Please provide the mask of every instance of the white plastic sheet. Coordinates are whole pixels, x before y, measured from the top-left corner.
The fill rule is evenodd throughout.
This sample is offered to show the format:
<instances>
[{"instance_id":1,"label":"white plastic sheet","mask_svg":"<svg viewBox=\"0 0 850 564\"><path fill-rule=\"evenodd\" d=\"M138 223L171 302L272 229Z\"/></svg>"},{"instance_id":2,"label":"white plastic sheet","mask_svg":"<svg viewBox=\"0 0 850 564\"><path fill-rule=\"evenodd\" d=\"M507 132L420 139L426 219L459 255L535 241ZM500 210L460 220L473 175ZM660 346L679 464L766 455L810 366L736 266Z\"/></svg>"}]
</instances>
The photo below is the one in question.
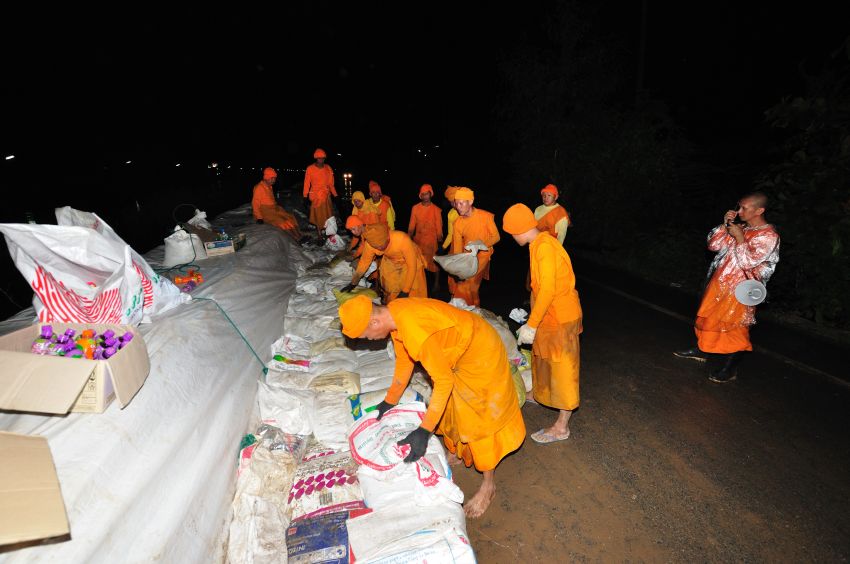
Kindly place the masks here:
<instances>
[{"instance_id":1,"label":"white plastic sheet","mask_svg":"<svg viewBox=\"0 0 850 564\"><path fill-rule=\"evenodd\" d=\"M197 300L152 318L153 324L140 326L151 356L151 370L145 385L123 411L115 402L102 415L71 414L62 418L32 414L0 413L1 430L47 436L53 455L71 527L71 541L0 554L1 563L60 562L64 563L134 562L223 562L235 481L237 447L256 409L257 382L262 376L260 364L213 303ZM208 259L202 266L206 281L192 295L217 299L266 363L271 342L282 333L282 321L295 280L294 263L307 261L283 233L252 224L250 206L244 206L216 221L229 223L230 231L247 233L247 246L236 253ZM161 246L145 256L153 265L163 258Z\"/></svg>"}]
</instances>

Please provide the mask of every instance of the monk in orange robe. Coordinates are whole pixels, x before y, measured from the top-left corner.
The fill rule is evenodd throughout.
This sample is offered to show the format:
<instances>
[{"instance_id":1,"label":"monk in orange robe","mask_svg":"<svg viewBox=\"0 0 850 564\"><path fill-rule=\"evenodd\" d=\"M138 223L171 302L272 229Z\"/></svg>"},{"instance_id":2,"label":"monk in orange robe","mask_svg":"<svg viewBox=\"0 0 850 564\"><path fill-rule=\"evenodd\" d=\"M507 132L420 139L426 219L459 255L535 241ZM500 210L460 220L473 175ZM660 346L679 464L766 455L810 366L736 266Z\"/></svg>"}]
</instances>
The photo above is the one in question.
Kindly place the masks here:
<instances>
[{"instance_id":1,"label":"monk in orange robe","mask_svg":"<svg viewBox=\"0 0 850 564\"><path fill-rule=\"evenodd\" d=\"M404 461L412 462L424 456L431 433L442 435L445 446L468 466L472 465L483 474L483 481L477 493L465 503L464 511L468 517L476 518L484 513L496 494L494 470L502 458L520 447L525 437L525 427L512 379L505 349L497 332L479 316L437 300L412 298L396 300L385 306L374 305L363 295L346 301L339 309L343 333L351 338L383 339L391 335L395 349L396 361L393 382L377 409L379 419L399 401L411 377L415 362L420 362L433 381L433 394L421 425L397 444L403 448L407 444L411 448Z\"/></svg>"},{"instance_id":2,"label":"monk in orange robe","mask_svg":"<svg viewBox=\"0 0 850 564\"><path fill-rule=\"evenodd\" d=\"M351 217L355 218L363 224L368 225L373 224L378 222L378 218L376 213L364 210L364 204L366 199L362 191L356 191L351 195L352 207L352 213ZM362 238L359 234L352 237L349 249L355 257L359 257L362 253ZM346 221L346 229L351 229Z\"/></svg>"},{"instance_id":3,"label":"monk in orange robe","mask_svg":"<svg viewBox=\"0 0 850 564\"><path fill-rule=\"evenodd\" d=\"M385 224L390 231L394 230L395 222L395 212L389 196L383 195L380 185L374 181L370 181L369 186L370 198L366 201L361 209L366 213L373 213L378 217L377 222Z\"/></svg>"},{"instance_id":4,"label":"monk in orange robe","mask_svg":"<svg viewBox=\"0 0 850 564\"><path fill-rule=\"evenodd\" d=\"M559 195L558 188L553 184L549 184L541 190L541 198L543 203L534 210L534 217L538 222L537 229L540 231L547 231L562 244L563 244L567 230L570 224L569 215L563 206L557 202Z\"/></svg>"},{"instance_id":5,"label":"monk in orange robe","mask_svg":"<svg viewBox=\"0 0 850 564\"><path fill-rule=\"evenodd\" d=\"M324 150L317 148L313 155L315 162L307 167L303 186L303 198L309 198L310 204L309 222L316 227L320 240L323 239L323 231L325 223L333 214L333 207L330 196L336 197L337 193L335 189L333 170L325 161L327 156Z\"/></svg>"},{"instance_id":6,"label":"monk in orange robe","mask_svg":"<svg viewBox=\"0 0 850 564\"><path fill-rule=\"evenodd\" d=\"M470 243L476 241L482 241L489 249L478 251L478 269L475 275L465 280L455 280L452 297L464 299L468 305L480 306L479 290L482 280L489 280L489 265L495 244L501 239L494 221L493 214L474 207L474 192L467 187L459 187L455 193L455 208L458 213L458 217L454 224L451 253L456 254L468 251L464 248Z\"/></svg>"},{"instance_id":7,"label":"monk in orange robe","mask_svg":"<svg viewBox=\"0 0 850 564\"><path fill-rule=\"evenodd\" d=\"M277 203L272 188L277 179L277 173L272 167L266 167L263 172L263 179L253 187L252 205L253 215L257 223L267 223L281 229L296 241L300 240L302 236L299 229L297 219Z\"/></svg>"},{"instance_id":8,"label":"monk in orange robe","mask_svg":"<svg viewBox=\"0 0 850 564\"><path fill-rule=\"evenodd\" d=\"M548 232L540 230L535 216L526 205L516 204L507 210L503 218L503 230L511 235L522 246L529 245L532 296L530 313L526 323L519 329L518 344L532 344L532 374L534 399L540 404L560 410L556 423L532 434L530 438L539 443L549 443L567 439L570 435L569 423L572 413L579 405L579 336L582 331L582 313L570 258L560 242Z\"/></svg>"},{"instance_id":9,"label":"monk in orange robe","mask_svg":"<svg viewBox=\"0 0 850 564\"><path fill-rule=\"evenodd\" d=\"M439 290L439 269L433 258L437 251L438 246L442 241L443 236L442 229L442 217L441 210L431 202L433 195L433 190L430 184L422 184L419 193L420 203L413 206L408 229L408 234L419 247L426 262L426 271L432 273L433 279L431 286L432 295Z\"/></svg>"},{"instance_id":10,"label":"monk in orange robe","mask_svg":"<svg viewBox=\"0 0 850 564\"><path fill-rule=\"evenodd\" d=\"M706 362L708 354L723 355L720 367L709 372L709 380L718 383L725 383L737 378L737 367L745 353L752 350L748 328L755 323L755 306L740 303L735 296L735 287L744 280L759 280L765 285L773 273L779 260L780 237L776 230L764 217L768 202L767 196L761 192L752 192L739 200L737 210L728 210L724 216L724 222L713 229L708 236L708 249L717 253L709 271L710 278L700 304L695 323L696 347L674 352L675 356Z\"/></svg>"},{"instance_id":11,"label":"monk in orange robe","mask_svg":"<svg viewBox=\"0 0 850 564\"><path fill-rule=\"evenodd\" d=\"M450 208L447 214L447 231L445 239L442 245L442 250L448 250L451 246L453 238L453 231L454 223L458 216L458 214L454 204L455 200L454 196L458 188L454 186L448 186L444 194L444 195L450 206ZM450 294L454 295L454 287L455 281L452 276L447 276L447 283Z\"/></svg>"},{"instance_id":12,"label":"monk in orange robe","mask_svg":"<svg viewBox=\"0 0 850 564\"><path fill-rule=\"evenodd\" d=\"M364 226L362 233L364 239L363 250L352 278L351 284L343 288L342 291L351 291L358 283L373 261L379 256L378 276L385 304L399 297L427 297L427 286L424 272L425 262L419 249L406 233L398 231L390 231L382 224L374 224L370 226Z\"/></svg>"}]
</instances>

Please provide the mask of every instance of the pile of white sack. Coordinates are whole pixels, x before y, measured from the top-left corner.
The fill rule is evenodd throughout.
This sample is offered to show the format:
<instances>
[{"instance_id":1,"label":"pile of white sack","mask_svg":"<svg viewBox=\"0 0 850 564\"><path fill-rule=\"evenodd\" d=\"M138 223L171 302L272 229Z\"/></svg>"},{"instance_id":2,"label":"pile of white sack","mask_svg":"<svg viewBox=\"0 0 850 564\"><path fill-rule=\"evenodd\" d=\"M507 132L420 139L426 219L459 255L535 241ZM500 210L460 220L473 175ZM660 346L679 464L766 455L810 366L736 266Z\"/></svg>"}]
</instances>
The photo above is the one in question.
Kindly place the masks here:
<instances>
[{"instance_id":1,"label":"pile of white sack","mask_svg":"<svg viewBox=\"0 0 850 564\"><path fill-rule=\"evenodd\" d=\"M311 266L299 265L299 276L284 321L284 335L273 344L269 375L259 386L259 423L242 441L228 548L228 560L235 564L286 562L347 562L369 563L438 562L475 562L462 511L463 492L453 483L442 441L437 437L431 437L426 456L416 463L402 463L407 448L395 444L419 425L432 392L425 373L415 372L401 402L377 422L375 408L392 382L394 359L393 342L361 343L352 351L341 333L334 290L351 282L352 265L325 249L311 248L305 254L316 262ZM528 373L527 364L505 322L488 311L475 309L500 332L516 374Z\"/></svg>"}]
</instances>

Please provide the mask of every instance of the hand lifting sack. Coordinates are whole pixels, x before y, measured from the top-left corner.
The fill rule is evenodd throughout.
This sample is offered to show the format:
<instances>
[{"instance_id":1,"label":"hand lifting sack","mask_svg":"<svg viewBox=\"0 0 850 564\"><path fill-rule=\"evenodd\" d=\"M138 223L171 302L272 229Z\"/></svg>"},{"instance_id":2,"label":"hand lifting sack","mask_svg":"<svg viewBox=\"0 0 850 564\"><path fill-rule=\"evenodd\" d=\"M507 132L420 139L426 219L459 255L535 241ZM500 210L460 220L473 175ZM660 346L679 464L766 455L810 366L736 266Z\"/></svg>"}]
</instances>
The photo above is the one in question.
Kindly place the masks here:
<instances>
[{"instance_id":1,"label":"hand lifting sack","mask_svg":"<svg viewBox=\"0 0 850 564\"><path fill-rule=\"evenodd\" d=\"M1 224L0 228L6 239L10 254L18 269L34 290L33 305L40 322L109 323L137 325L141 322L150 322L149 316L159 313L191 299L169 280L156 274L147 262L118 236L111 227L95 214L66 207L56 209L57 225L23 224Z\"/></svg>"},{"instance_id":2,"label":"hand lifting sack","mask_svg":"<svg viewBox=\"0 0 850 564\"><path fill-rule=\"evenodd\" d=\"M490 249L482 241L477 240L469 243L464 247L467 252L449 255L438 255L434 256L434 260L448 273L455 276L461 280L465 280L474 276L478 270L478 266L477 251Z\"/></svg>"}]
</instances>

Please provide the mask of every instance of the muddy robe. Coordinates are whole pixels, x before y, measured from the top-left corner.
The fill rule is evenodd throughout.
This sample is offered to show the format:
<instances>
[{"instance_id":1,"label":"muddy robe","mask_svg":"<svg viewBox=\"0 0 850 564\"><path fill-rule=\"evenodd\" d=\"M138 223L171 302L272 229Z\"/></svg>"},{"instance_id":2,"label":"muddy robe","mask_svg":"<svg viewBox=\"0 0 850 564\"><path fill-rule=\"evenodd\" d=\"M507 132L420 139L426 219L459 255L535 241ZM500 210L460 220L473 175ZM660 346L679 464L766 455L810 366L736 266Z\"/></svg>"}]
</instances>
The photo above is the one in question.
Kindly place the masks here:
<instances>
[{"instance_id":1,"label":"muddy robe","mask_svg":"<svg viewBox=\"0 0 850 564\"><path fill-rule=\"evenodd\" d=\"M386 401L397 404L410 379L415 362L420 362L433 381L434 387L429 406L421 426L442 436L449 451L456 454L469 467L472 463L478 471L493 470L502 458L519 447L525 438L525 428L504 347L496 331L478 315L432 299L399 299L387 305L398 329L390 334L395 347L396 361L393 383L387 392Z\"/></svg>"},{"instance_id":2,"label":"muddy robe","mask_svg":"<svg viewBox=\"0 0 850 564\"><path fill-rule=\"evenodd\" d=\"M426 270L437 273L438 268L433 258L437 251L439 241L442 237L442 216L440 208L432 203L426 206L420 203L413 206L408 230L408 234L414 241L420 249L426 262Z\"/></svg>"},{"instance_id":3,"label":"muddy robe","mask_svg":"<svg viewBox=\"0 0 850 564\"><path fill-rule=\"evenodd\" d=\"M706 353L729 354L735 352L752 350L748 328L755 323L755 307L742 305L735 297L734 290L738 283L747 279L756 279L766 284L775 270L779 257L780 238L773 225L767 224L762 226L743 228L745 241L739 245L722 224L716 227L708 235L708 249L717 253L709 271L710 278L697 313L695 329L699 349Z\"/></svg>"},{"instance_id":4,"label":"muddy robe","mask_svg":"<svg viewBox=\"0 0 850 564\"><path fill-rule=\"evenodd\" d=\"M307 167L305 174L303 189L303 197L310 199L310 211L309 222L317 227L317 229L322 230L327 219L333 215L333 209L330 195L337 196L334 184L333 169L326 163L321 169L314 163Z\"/></svg>"},{"instance_id":5,"label":"muddy robe","mask_svg":"<svg viewBox=\"0 0 850 564\"><path fill-rule=\"evenodd\" d=\"M569 256L559 241L547 232L541 232L529 246L532 309L527 322L529 326L537 330L532 347L532 374L534 399L539 403L556 409L573 410L579 406L579 376L580 366L579 335L582 331L582 313L578 294L575 288L575 277Z\"/></svg>"},{"instance_id":6,"label":"muddy robe","mask_svg":"<svg viewBox=\"0 0 850 564\"><path fill-rule=\"evenodd\" d=\"M412 297L427 297L427 283L425 277L425 262L419 249L406 233L398 231L392 231L389 235L389 241L387 247L382 251L377 249L364 240L362 246L363 250L353 277L353 284L360 279L374 260L380 256L380 262L378 268L379 281L384 293L384 302L388 303L395 299L400 291L405 291Z\"/></svg>"},{"instance_id":7,"label":"muddy robe","mask_svg":"<svg viewBox=\"0 0 850 564\"><path fill-rule=\"evenodd\" d=\"M276 202L272 187L261 181L253 187L252 208L254 218L281 229L297 241L301 238L301 235L296 218Z\"/></svg>"},{"instance_id":8,"label":"muddy robe","mask_svg":"<svg viewBox=\"0 0 850 564\"><path fill-rule=\"evenodd\" d=\"M472 241L481 240L490 248L486 251L479 251L477 255L479 267L475 275L467 280L456 280L450 290L454 298L463 298L468 305L480 306L479 290L482 280L489 279L489 265L495 244L501 239L494 221L493 214L474 207L471 215L467 217L458 216L454 224L451 254L466 252L463 247Z\"/></svg>"}]
</instances>

